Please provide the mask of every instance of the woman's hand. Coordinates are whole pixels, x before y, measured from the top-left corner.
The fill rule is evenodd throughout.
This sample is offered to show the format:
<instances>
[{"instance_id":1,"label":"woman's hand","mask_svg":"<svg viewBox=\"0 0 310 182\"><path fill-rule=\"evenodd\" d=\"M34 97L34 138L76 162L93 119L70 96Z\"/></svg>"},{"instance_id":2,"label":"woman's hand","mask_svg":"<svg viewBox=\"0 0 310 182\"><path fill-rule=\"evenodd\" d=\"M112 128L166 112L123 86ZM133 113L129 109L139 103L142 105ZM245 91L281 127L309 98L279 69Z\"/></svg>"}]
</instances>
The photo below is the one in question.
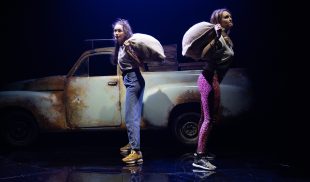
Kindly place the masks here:
<instances>
[{"instance_id":1,"label":"woman's hand","mask_svg":"<svg viewBox=\"0 0 310 182\"><path fill-rule=\"evenodd\" d=\"M221 35L222 31L222 28L220 24L216 24L214 27L216 34L216 38L219 39Z\"/></svg>"}]
</instances>

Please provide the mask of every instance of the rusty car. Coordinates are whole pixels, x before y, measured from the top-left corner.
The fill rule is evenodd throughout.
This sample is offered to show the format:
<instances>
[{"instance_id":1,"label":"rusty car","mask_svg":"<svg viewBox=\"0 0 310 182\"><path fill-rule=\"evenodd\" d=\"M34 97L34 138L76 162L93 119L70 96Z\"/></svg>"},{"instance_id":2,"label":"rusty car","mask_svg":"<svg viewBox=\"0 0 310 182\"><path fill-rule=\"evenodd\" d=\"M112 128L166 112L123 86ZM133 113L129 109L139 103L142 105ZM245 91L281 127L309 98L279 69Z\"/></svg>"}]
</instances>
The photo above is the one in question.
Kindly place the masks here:
<instances>
[{"instance_id":1,"label":"rusty car","mask_svg":"<svg viewBox=\"0 0 310 182\"><path fill-rule=\"evenodd\" d=\"M43 132L62 131L66 132L97 129L121 130L126 129L124 118L124 108L125 90L120 70L110 63L110 57L113 51L113 47L102 47L88 50L83 53L66 75L59 75L15 82L4 87L0 92L0 101L1 133L6 142L14 146L25 146L31 144ZM149 64L147 70L142 73L146 83L141 123L141 129L168 129L182 145L192 145L196 143L198 131L198 123L200 116L200 97L196 82L201 69L188 69L180 63L169 61L169 53L166 62ZM222 114L224 118L237 116L246 112L250 105L250 82L243 68L233 68L228 71L221 85L221 103L223 107Z\"/></svg>"}]
</instances>

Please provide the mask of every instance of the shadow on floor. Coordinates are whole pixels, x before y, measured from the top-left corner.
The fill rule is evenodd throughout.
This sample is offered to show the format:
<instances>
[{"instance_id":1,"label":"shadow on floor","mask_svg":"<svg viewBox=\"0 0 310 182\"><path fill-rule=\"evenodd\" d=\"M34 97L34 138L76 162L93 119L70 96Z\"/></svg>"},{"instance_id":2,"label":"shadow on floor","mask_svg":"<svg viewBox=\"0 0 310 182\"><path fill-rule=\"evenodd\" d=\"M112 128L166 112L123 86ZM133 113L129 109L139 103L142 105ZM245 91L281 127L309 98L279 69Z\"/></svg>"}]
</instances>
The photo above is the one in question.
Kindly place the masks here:
<instances>
[{"instance_id":1,"label":"shadow on floor","mask_svg":"<svg viewBox=\"0 0 310 182\"><path fill-rule=\"evenodd\" d=\"M264 154L247 150L243 151L236 142L235 148L219 139L219 145L214 145L215 141L210 141L210 150L216 154L216 158L211 162L219 168L215 171L207 171L196 169L192 167L194 147L185 147L178 144L164 131L142 131L141 138L144 161L142 165L127 166L120 161L122 157L119 152L119 147L127 143L127 137L126 132L119 132L96 132L88 133L52 134L42 136L36 145L26 148L15 148L1 147L0 160L0 181L7 181L86 181L159 181L163 182L170 181L204 181L208 178L208 181L281 181L289 180L298 181L305 181L309 179L306 175L297 168L287 163ZM218 139L214 135L212 140Z\"/></svg>"}]
</instances>

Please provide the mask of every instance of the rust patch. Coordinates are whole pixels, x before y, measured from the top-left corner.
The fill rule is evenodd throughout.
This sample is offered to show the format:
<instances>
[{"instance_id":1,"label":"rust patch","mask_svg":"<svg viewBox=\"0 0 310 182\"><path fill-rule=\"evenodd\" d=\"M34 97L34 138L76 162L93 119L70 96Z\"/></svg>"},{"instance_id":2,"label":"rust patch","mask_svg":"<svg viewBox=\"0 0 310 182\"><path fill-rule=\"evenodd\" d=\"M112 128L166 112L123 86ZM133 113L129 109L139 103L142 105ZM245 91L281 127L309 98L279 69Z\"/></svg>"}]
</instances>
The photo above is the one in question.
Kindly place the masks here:
<instances>
[{"instance_id":1,"label":"rust patch","mask_svg":"<svg viewBox=\"0 0 310 182\"><path fill-rule=\"evenodd\" d=\"M67 86L66 89L66 96L65 94L66 99L67 111L67 122L71 129L72 128L78 128L77 124L73 121L79 120L77 119L81 118L81 113L79 112L73 112L75 111L79 111L83 110L88 106L82 101L84 100L78 99L80 98L76 96L83 95L85 95L86 90L82 87L78 87L74 88L70 86ZM68 81L68 83L74 83L76 79L74 78L69 78Z\"/></svg>"},{"instance_id":2,"label":"rust patch","mask_svg":"<svg viewBox=\"0 0 310 182\"><path fill-rule=\"evenodd\" d=\"M179 94L181 95L177 97L176 101L176 105L179 104L193 102L200 102L200 93L198 91L188 90L187 91L181 94Z\"/></svg>"},{"instance_id":3,"label":"rust patch","mask_svg":"<svg viewBox=\"0 0 310 182\"><path fill-rule=\"evenodd\" d=\"M1 101L1 107L14 108L22 108L29 112L33 115L36 120L39 127L44 130L60 130L66 128L65 121L63 102L62 103L63 92L59 91L57 92L50 92L46 93L38 92L28 92L24 94L26 95L17 94L13 97L9 97Z\"/></svg>"},{"instance_id":4,"label":"rust patch","mask_svg":"<svg viewBox=\"0 0 310 182\"><path fill-rule=\"evenodd\" d=\"M46 103L50 104L45 107L40 107L40 105L34 109L36 114L39 119L39 124L43 129L54 130L65 129L67 128L66 124L65 113L65 109L63 103L63 92L54 92L48 97L46 97L40 98L40 103Z\"/></svg>"},{"instance_id":5,"label":"rust patch","mask_svg":"<svg viewBox=\"0 0 310 182\"><path fill-rule=\"evenodd\" d=\"M148 121L146 119L142 118L141 117L140 127L143 128L147 128L148 124L147 126Z\"/></svg>"},{"instance_id":6,"label":"rust patch","mask_svg":"<svg viewBox=\"0 0 310 182\"><path fill-rule=\"evenodd\" d=\"M143 118L141 118L140 125L141 128L147 128L148 124L147 126L148 121ZM120 129L127 129L125 121L123 122L122 122L120 126L119 125Z\"/></svg>"},{"instance_id":7,"label":"rust patch","mask_svg":"<svg viewBox=\"0 0 310 182\"><path fill-rule=\"evenodd\" d=\"M106 79L102 79L101 77L85 78L70 78L66 90L67 105L68 115L68 120L71 128L90 127L103 127L120 126L120 114L119 97L118 86L107 86L110 82L114 82L118 83L118 76L114 77L110 77Z\"/></svg>"},{"instance_id":8,"label":"rust patch","mask_svg":"<svg viewBox=\"0 0 310 182\"><path fill-rule=\"evenodd\" d=\"M64 90L64 84L65 76L50 76L52 77L47 77L41 78L25 83L24 88L26 90Z\"/></svg>"},{"instance_id":9,"label":"rust patch","mask_svg":"<svg viewBox=\"0 0 310 182\"><path fill-rule=\"evenodd\" d=\"M126 123L125 122L121 122L120 128L122 129L126 129L127 127L126 128Z\"/></svg>"}]
</instances>

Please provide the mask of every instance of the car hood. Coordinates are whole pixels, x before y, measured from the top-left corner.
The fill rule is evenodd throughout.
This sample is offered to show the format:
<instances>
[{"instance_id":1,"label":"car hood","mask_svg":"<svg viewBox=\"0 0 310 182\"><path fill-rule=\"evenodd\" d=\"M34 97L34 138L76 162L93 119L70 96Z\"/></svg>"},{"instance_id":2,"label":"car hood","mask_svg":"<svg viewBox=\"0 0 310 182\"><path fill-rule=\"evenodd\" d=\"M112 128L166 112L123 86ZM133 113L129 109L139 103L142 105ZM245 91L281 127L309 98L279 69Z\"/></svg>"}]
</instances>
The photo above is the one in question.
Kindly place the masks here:
<instances>
[{"instance_id":1,"label":"car hood","mask_svg":"<svg viewBox=\"0 0 310 182\"><path fill-rule=\"evenodd\" d=\"M47 91L64 90L65 80L66 76L61 76L52 76L35 79L20 81L19 81L9 84L3 88L1 89L4 90L13 90L17 91L21 90L42 91Z\"/></svg>"}]
</instances>

